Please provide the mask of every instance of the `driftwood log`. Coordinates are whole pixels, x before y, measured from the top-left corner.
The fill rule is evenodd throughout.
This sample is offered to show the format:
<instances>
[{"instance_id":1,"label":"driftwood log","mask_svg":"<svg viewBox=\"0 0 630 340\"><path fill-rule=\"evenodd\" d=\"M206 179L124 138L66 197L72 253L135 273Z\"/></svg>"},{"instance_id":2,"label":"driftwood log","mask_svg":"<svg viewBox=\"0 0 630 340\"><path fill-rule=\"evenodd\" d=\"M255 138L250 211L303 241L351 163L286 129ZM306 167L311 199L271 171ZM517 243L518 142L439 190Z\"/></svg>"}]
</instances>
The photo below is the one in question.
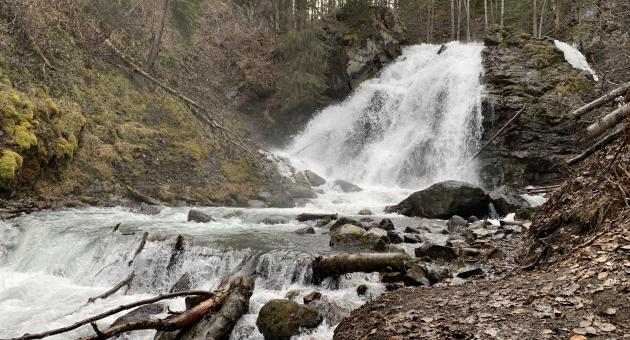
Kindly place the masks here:
<instances>
[{"instance_id":1,"label":"driftwood log","mask_svg":"<svg viewBox=\"0 0 630 340\"><path fill-rule=\"evenodd\" d=\"M192 327L186 329L180 332L176 339L183 340L206 339L228 339L237 321L248 311L250 298L253 293L255 282L252 277L238 277L231 280L230 287L227 295L220 309L209 318L204 318L195 323Z\"/></svg>"},{"instance_id":2,"label":"driftwood log","mask_svg":"<svg viewBox=\"0 0 630 340\"><path fill-rule=\"evenodd\" d=\"M619 123L626 118L630 116L630 103L627 103L610 113L600 119L591 125L587 129L587 136L590 138L594 138L599 136L603 134L607 131L614 127Z\"/></svg>"},{"instance_id":3,"label":"driftwood log","mask_svg":"<svg viewBox=\"0 0 630 340\"><path fill-rule=\"evenodd\" d=\"M390 271L399 272L405 272L406 268L406 263L411 260L411 257L405 254L395 253L365 253L363 254L342 254L316 258L312 263L313 277L313 283L318 284L328 277L341 275L349 273L358 272L370 273L373 272L386 272Z\"/></svg>"},{"instance_id":4,"label":"driftwood log","mask_svg":"<svg viewBox=\"0 0 630 340\"><path fill-rule=\"evenodd\" d=\"M615 98L624 94L630 87L630 82L629 82L622 85L614 90L603 96L581 107L574 111L570 114L575 118L579 118L586 113L595 109L611 101Z\"/></svg>"},{"instance_id":5,"label":"driftwood log","mask_svg":"<svg viewBox=\"0 0 630 340\"><path fill-rule=\"evenodd\" d=\"M123 305L113 309L77 322L71 325L48 331L42 333L32 334L26 334L21 337L13 338L8 340L19 340L40 339L59 334L65 333L108 317L114 315L123 311L160 301L173 298L187 296L206 296L211 299L215 294L205 291L187 291L182 292L163 294L155 297L134 302L129 304Z\"/></svg>"}]
</instances>

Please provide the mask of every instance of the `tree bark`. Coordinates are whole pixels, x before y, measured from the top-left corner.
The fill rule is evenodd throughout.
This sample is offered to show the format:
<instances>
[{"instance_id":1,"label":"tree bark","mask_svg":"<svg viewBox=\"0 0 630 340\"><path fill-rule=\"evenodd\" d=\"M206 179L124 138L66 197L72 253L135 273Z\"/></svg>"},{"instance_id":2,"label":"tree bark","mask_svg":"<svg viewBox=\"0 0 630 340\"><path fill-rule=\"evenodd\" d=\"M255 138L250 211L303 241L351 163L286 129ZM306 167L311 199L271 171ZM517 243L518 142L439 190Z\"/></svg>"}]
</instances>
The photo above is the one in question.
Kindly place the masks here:
<instances>
[{"instance_id":1,"label":"tree bark","mask_svg":"<svg viewBox=\"0 0 630 340\"><path fill-rule=\"evenodd\" d=\"M588 138L594 138L604 133L615 126L624 119L630 116L630 103L627 103L614 111L608 114L591 125L587 129L587 134Z\"/></svg>"},{"instance_id":2,"label":"tree bark","mask_svg":"<svg viewBox=\"0 0 630 340\"><path fill-rule=\"evenodd\" d=\"M467 42L470 42L471 38L470 16L470 0L466 0L466 26Z\"/></svg>"},{"instance_id":3,"label":"tree bark","mask_svg":"<svg viewBox=\"0 0 630 340\"><path fill-rule=\"evenodd\" d=\"M613 142L623 135L623 127L605 137L590 147L586 149L583 153L565 162L568 165L573 165L582 161L597 151Z\"/></svg>"},{"instance_id":4,"label":"tree bark","mask_svg":"<svg viewBox=\"0 0 630 340\"><path fill-rule=\"evenodd\" d=\"M26 334L21 337L10 339L13 340L21 340L40 339L68 332L83 326L119 313L122 311L157 302L162 300L185 296L194 296L192 295L213 297L215 294L205 291L186 291L184 292L180 292L164 294L151 298L124 305L118 307L95 316L93 316L68 326L36 334Z\"/></svg>"},{"instance_id":5,"label":"tree bark","mask_svg":"<svg viewBox=\"0 0 630 340\"><path fill-rule=\"evenodd\" d=\"M455 5L454 1L456 0L451 0L450 3L450 9L451 29L451 40L455 40Z\"/></svg>"},{"instance_id":6,"label":"tree bark","mask_svg":"<svg viewBox=\"0 0 630 340\"><path fill-rule=\"evenodd\" d=\"M211 339L228 339L237 321L248 311L250 298L253 293L255 282L252 277L238 277L231 282L229 291L220 309L208 319L202 319L190 328L183 331L178 335L178 340Z\"/></svg>"},{"instance_id":7,"label":"tree bark","mask_svg":"<svg viewBox=\"0 0 630 340\"><path fill-rule=\"evenodd\" d=\"M484 12L485 30L489 29L488 28L488 11L487 0L484 0Z\"/></svg>"},{"instance_id":8,"label":"tree bark","mask_svg":"<svg viewBox=\"0 0 630 340\"><path fill-rule=\"evenodd\" d=\"M135 274L133 271L129 276L115 286L111 289L104 293L98 296L94 297L88 299L88 303L91 303L99 299L104 299L112 295L125 286L129 287L134 278Z\"/></svg>"},{"instance_id":9,"label":"tree bark","mask_svg":"<svg viewBox=\"0 0 630 340\"><path fill-rule=\"evenodd\" d=\"M166 20L167 16L169 0L162 0L162 5L160 11L159 9L158 27L156 32L154 32L154 36L150 51L147 62L146 68L146 72L152 75L154 66L158 56L161 43Z\"/></svg>"},{"instance_id":10,"label":"tree bark","mask_svg":"<svg viewBox=\"0 0 630 340\"><path fill-rule=\"evenodd\" d=\"M501 0L501 6L500 21L500 25L503 26L504 26L504 20L505 4L505 0Z\"/></svg>"},{"instance_id":11,"label":"tree bark","mask_svg":"<svg viewBox=\"0 0 630 340\"><path fill-rule=\"evenodd\" d=\"M393 253L366 253L364 254L342 254L325 257L316 258L312 263L313 277L313 282L317 284L321 283L324 279L331 276L336 276L356 272L363 272L367 273L376 272L385 272L389 270L403 273L406 269L406 262L412 259L407 254Z\"/></svg>"},{"instance_id":12,"label":"tree bark","mask_svg":"<svg viewBox=\"0 0 630 340\"><path fill-rule=\"evenodd\" d=\"M532 19L533 25L533 35L532 35L535 39L538 35L537 30L537 0L532 0L532 4L533 6L532 10L533 20Z\"/></svg>"},{"instance_id":13,"label":"tree bark","mask_svg":"<svg viewBox=\"0 0 630 340\"><path fill-rule=\"evenodd\" d=\"M629 82L622 85L614 90L603 96L579 108L572 113L573 118L578 118L586 113L591 111L607 103L615 98L624 94L630 87L630 82Z\"/></svg>"},{"instance_id":14,"label":"tree bark","mask_svg":"<svg viewBox=\"0 0 630 340\"><path fill-rule=\"evenodd\" d=\"M542 6L540 13L540 21L538 31L538 38L541 39L542 37L543 26L545 9L547 4L547 0L544 0Z\"/></svg>"},{"instance_id":15,"label":"tree bark","mask_svg":"<svg viewBox=\"0 0 630 340\"><path fill-rule=\"evenodd\" d=\"M209 313L218 309L223 303L226 297L225 293L221 293L201 303L193 308L173 317L164 319L153 319L133 321L108 328L107 330L101 331L101 334L96 334L78 339L80 340L100 340L110 338L130 331L152 329L159 331L169 332L185 328L193 324Z\"/></svg>"}]
</instances>

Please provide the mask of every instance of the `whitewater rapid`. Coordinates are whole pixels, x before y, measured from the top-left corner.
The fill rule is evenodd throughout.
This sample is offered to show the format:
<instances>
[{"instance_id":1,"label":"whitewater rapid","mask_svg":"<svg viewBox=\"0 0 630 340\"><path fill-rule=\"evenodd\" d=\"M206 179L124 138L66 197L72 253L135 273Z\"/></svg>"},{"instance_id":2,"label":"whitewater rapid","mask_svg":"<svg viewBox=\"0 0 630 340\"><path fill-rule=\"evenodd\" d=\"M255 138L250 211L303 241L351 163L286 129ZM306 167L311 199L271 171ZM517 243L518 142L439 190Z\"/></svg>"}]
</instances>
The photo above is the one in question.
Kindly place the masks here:
<instances>
[{"instance_id":1,"label":"whitewater rapid","mask_svg":"<svg viewBox=\"0 0 630 340\"><path fill-rule=\"evenodd\" d=\"M376 274L352 274L312 287L308 265L314 257L333 253L326 228L317 229L315 235L299 236L293 231L315 222L300 223L294 219L298 213L333 213L356 218L359 210L367 208L375 212L374 222L386 217L393 219L397 229L419 224L420 220L382 214L384 207L398 202L413 192L440 180L455 179L477 183L476 164L466 161L478 147L481 134L482 65L480 44L449 43L444 53L438 54L439 45L408 46L396 61L382 71L379 77L364 83L348 99L317 114L289 147L275 152L299 170L311 169L330 181L318 190L318 196L300 207L284 209L269 208L257 209L214 207L199 207L217 220L207 223L186 222L189 207L165 208L159 215L149 216L134 212L127 208L94 208L39 212L0 223L0 338L13 337L68 325L84 318L117 306L168 291L183 274L190 275L192 289L217 290L228 276L235 274L256 275L256 285L248 313L238 322L231 339L263 339L255 324L258 311L268 300L286 297L288 292L298 289L300 298L315 289L350 310L385 291ZM87 304L88 298L103 294L133 271L136 275L128 292L121 291L106 299ZM312 333L300 337L306 339L331 339L336 323L325 322ZM336 179L350 180L365 190L354 193L343 193L331 183ZM92 334L90 326L50 339L67 339ZM178 235L184 237L184 250L175 263L170 264ZM129 266L144 232L150 233L145 248ZM126 339L153 339L153 331L130 333ZM368 297L358 297L355 288L360 284L369 285ZM185 308L182 299L168 301L169 308L176 311ZM446 235L422 235L437 244L446 242ZM119 314L97 322L101 330L115 320ZM263 224L265 218L280 220L278 224ZM444 221L424 221L429 224L444 225ZM118 232L111 232L117 223L122 223Z\"/></svg>"}]
</instances>

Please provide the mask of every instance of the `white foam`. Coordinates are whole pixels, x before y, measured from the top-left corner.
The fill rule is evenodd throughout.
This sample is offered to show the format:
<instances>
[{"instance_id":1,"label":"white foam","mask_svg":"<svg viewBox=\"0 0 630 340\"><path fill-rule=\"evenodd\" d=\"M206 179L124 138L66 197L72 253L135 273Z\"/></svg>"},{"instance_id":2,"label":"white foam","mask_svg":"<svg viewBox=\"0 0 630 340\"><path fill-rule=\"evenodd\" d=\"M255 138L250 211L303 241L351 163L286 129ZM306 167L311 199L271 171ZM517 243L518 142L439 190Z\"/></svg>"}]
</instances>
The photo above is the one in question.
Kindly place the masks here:
<instances>
[{"instance_id":1,"label":"white foam","mask_svg":"<svg viewBox=\"0 0 630 340\"><path fill-rule=\"evenodd\" d=\"M597 73L591 68L584 55L578 50L576 46L568 44L562 41L554 40L555 46L562 51L566 59L573 67L577 69L586 71L590 73L595 81L599 80Z\"/></svg>"}]
</instances>

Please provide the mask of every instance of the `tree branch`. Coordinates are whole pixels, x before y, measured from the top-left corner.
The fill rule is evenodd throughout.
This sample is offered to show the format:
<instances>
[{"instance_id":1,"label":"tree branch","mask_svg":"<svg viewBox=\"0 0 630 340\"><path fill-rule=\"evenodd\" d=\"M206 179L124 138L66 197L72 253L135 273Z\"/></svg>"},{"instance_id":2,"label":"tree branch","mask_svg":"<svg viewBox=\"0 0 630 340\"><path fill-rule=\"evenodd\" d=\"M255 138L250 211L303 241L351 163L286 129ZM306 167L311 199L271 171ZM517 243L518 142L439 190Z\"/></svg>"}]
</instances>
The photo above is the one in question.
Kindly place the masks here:
<instances>
[{"instance_id":1,"label":"tree branch","mask_svg":"<svg viewBox=\"0 0 630 340\"><path fill-rule=\"evenodd\" d=\"M87 303L91 303L99 299L104 299L112 295L125 286L129 286L134 278L135 274L133 271L129 276L115 286L111 289L104 293L100 295L95 297L89 298Z\"/></svg>"}]
</instances>

